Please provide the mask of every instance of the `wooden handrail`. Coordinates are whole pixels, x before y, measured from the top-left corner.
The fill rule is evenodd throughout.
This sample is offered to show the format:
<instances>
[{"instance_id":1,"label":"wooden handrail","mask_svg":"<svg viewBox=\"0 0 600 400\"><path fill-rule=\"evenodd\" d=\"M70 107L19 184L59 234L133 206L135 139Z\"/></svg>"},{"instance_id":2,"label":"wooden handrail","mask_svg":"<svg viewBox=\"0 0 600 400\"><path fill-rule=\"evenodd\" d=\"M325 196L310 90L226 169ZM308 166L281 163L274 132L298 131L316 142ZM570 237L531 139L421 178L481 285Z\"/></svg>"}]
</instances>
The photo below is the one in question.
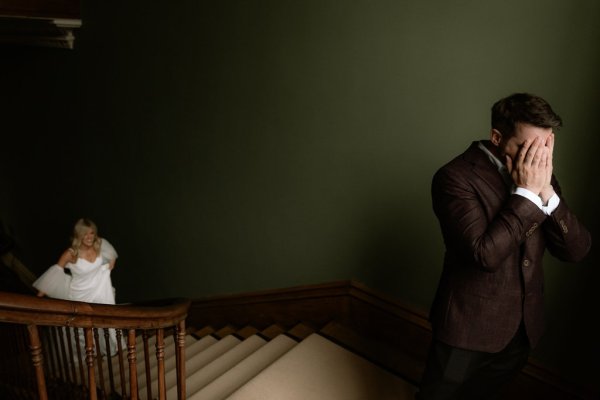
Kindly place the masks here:
<instances>
[{"instance_id":1,"label":"wooden handrail","mask_svg":"<svg viewBox=\"0 0 600 400\"><path fill-rule=\"evenodd\" d=\"M0 322L15 325L15 333L26 332L17 328L22 326L27 328L29 357L34 377L38 387L38 398L48 399L46 376L50 376L87 390L90 399L95 399L98 391L109 394L114 392L113 361L101 352L102 339L106 340L106 349L109 343L109 331L116 333L118 352L117 356L119 365L121 396L127 397L125 391L129 390L129 398L138 399L138 372L145 372L149 399L151 395L150 378L147 367L144 371L136 371L136 337L142 335L144 342L144 355L148 364L148 332L154 333L156 338L156 356L159 373L165 374L163 356L165 329L173 328L173 338L176 354L178 394L179 399L185 399L185 322L191 302L187 299L178 298L133 304L112 305L88 303L38 297L14 293L0 292ZM158 399L165 399L164 377L158 376ZM82 365L87 367L87 383L83 379ZM80 343L78 330L83 330L83 350ZM110 376L110 386L105 383L104 372ZM104 339L99 336L98 328L104 331ZM126 346L121 346L121 337L126 342ZM76 365L80 371L78 379L76 372ZM127 366L122 364L125 355ZM124 372L125 366L130 371Z\"/></svg>"},{"instance_id":2,"label":"wooden handrail","mask_svg":"<svg viewBox=\"0 0 600 400\"><path fill-rule=\"evenodd\" d=\"M174 299L167 299L157 302L120 305L113 305L97 304L39 297L14 293L0 292L0 321L21 324L28 324L77 327L81 328L92 327L105 327L125 329L152 329L169 327L186 318L191 302L187 299L178 298Z\"/></svg>"}]
</instances>

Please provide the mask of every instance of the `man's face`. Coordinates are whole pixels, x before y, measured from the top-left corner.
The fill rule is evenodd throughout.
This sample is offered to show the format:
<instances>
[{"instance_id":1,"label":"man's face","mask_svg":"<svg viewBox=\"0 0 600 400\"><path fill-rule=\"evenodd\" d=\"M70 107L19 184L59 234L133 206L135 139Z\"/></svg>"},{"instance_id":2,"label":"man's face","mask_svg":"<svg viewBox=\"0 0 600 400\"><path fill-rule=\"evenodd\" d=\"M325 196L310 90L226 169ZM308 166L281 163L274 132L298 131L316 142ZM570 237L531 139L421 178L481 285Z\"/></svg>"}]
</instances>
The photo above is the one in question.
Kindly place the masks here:
<instances>
[{"instance_id":1,"label":"man's face","mask_svg":"<svg viewBox=\"0 0 600 400\"><path fill-rule=\"evenodd\" d=\"M553 133L552 128L544 128L524 123L517 123L514 135L508 137L501 135L496 137L496 141L494 141L494 132L492 132L492 141L498 148L501 161L505 161L505 155L507 155L514 161L520 149L528 138L532 141L537 137L541 138L543 143L546 144L547 138Z\"/></svg>"}]
</instances>

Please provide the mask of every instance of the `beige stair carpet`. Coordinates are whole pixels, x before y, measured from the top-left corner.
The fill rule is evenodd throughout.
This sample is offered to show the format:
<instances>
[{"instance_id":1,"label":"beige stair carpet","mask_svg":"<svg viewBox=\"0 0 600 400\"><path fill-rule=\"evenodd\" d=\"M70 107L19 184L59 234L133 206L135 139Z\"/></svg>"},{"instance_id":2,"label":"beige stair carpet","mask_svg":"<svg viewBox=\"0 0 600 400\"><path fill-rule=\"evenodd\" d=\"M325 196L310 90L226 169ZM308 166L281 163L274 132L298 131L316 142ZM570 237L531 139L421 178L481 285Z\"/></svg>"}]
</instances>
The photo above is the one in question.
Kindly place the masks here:
<instances>
[{"instance_id":1,"label":"beige stair carpet","mask_svg":"<svg viewBox=\"0 0 600 400\"><path fill-rule=\"evenodd\" d=\"M264 369L296 345L296 341L285 335L280 334L256 351L247 357L225 373L215 379L200 390L188 396L188 400L220 400L224 399L244 384L249 381Z\"/></svg>"},{"instance_id":2,"label":"beige stair carpet","mask_svg":"<svg viewBox=\"0 0 600 400\"><path fill-rule=\"evenodd\" d=\"M140 366L144 369L144 350L143 339L141 335L137 335L136 338L136 351L137 367L139 371ZM174 345L174 341L172 337L168 337L164 339L164 353L166 357L175 351ZM148 340L149 351L152 353L155 348L156 342L156 338L153 334ZM127 347L126 340L123 338L124 342L122 346L124 362L126 364L128 363L127 358ZM111 357L113 368L118 367L118 355L114 355ZM186 345L197 340L190 335L186 335ZM150 362L156 364L156 357L150 357ZM103 365L103 370L106 372L109 366L105 363Z\"/></svg>"},{"instance_id":3,"label":"beige stair carpet","mask_svg":"<svg viewBox=\"0 0 600 400\"><path fill-rule=\"evenodd\" d=\"M191 357L186 359L185 365L186 373L186 379L198 370L215 360L242 341L231 334L221 339L207 348ZM177 378L176 369L172 369L165 372L165 385L167 389L176 386ZM138 391L140 400L146 400L146 388L140 386ZM157 395L158 392L158 383L157 379L152 379L152 392Z\"/></svg>"},{"instance_id":4,"label":"beige stair carpet","mask_svg":"<svg viewBox=\"0 0 600 400\"><path fill-rule=\"evenodd\" d=\"M188 397L201 389L212 381L232 368L253 353L266 344L266 340L256 335L252 335L213 361L202 368L197 370L186 379L186 392ZM167 394L168 399L177 397L177 387L174 385L168 389Z\"/></svg>"},{"instance_id":5,"label":"beige stair carpet","mask_svg":"<svg viewBox=\"0 0 600 400\"><path fill-rule=\"evenodd\" d=\"M112 367L114 380L116 388L120 388L120 364L118 358L116 354L109 358L102 356L102 371L107 387L109 380L109 372L108 363L110 362ZM141 335L136 336L136 366L138 373L145 371L145 365L143 339ZM165 359L175 354L174 339L170 336L164 339L165 346L163 350ZM157 364L155 352L155 336L152 336L148 339L150 356L149 361L151 367ZM129 379L127 352L127 346L124 342L122 347L123 353L123 361L125 380L128 385ZM198 340L190 335L186 335L186 347ZM94 362L96 383L100 384L100 376L96 361ZM82 354L84 365L84 373L87 378L87 366L85 363L85 354ZM82 384L78 370L75 379L78 384ZM79 367L77 358L74 362L77 371Z\"/></svg>"},{"instance_id":6,"label":"beige stair carpet","mask_svg":"<svg viewBox=\"0 0 600 400\"><path fill-rule=\"evenodd\" d=\"M312 334L227 398L231 400L390 400L414 399L414 386L317 334Z\"/></svg>"},{"instance_id":7,"label":"beige stair carpet","mask_svg":"<svg viewBox=\"0 0 600 400\"><path fill-rule=\"evenodd\" d=\"M199 340L197 340L189 335L186 337L185 358L186 360L191 358L198 354L217 342L217 339L211 336L206 336ZM164 370L167 372L176 368L176 362L175 345L171 343L169 346L165 346L164 359ZM144 359L138 361L137 367L138 381L138 387L142 390L146 391L146 373ZM156 357L153 350L151 350L152 357L150 357L150 380L157 382L158 372L158 365ZM125 380L126 384L129 384L129 375L125 374ZM157 393L153 387L153 394L156 395ZM117 377L116 382L121 381Z\"/></svg>"},{"instance_id":8,"label":"beige stair carpet","mask_svg":"<svg viewBox=\"0 0 600 400\"><path fill-rule=\"evenodd\" d=\"M136 341L136 367L138 374L145 373L145 360L143 343L141 339ZM163 357L165 360L175 356L176 347L173 337L166 337L164 341ZM156 338L154 336L148 339L149 363L150 368L157 368L156 347ZM185 340L186 358L187 356L188 348L196 344L198 340L191 335L186 335ZM114 355L111 360L113 369L117 380L119 377L119 367L118 356ZM124 365L126 368L128 364L127 355L127 348L123 349L124 353L123 358ZM107 375L108 371L108 367L106 363L103 366L103 370ZM129 381L128 372L126 374L126 381Z\"/></svg>"}]
</instances>

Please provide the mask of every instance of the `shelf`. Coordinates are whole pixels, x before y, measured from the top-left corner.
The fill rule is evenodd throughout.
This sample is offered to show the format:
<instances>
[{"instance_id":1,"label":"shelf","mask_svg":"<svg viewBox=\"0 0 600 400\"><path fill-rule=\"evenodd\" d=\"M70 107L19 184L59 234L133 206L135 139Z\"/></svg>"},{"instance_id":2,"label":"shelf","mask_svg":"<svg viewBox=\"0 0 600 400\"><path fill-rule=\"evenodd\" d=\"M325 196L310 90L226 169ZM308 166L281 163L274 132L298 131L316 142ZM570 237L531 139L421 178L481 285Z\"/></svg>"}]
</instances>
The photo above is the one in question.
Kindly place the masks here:
<instances>
[{"instance_id":1,"label":"shelf","mask_svg":"<svg viewBox=\"0 0 600 400\"><path fill-rule=\"evenodd\" d=\"M76 33L82 24L79 0L55 0L51 1L43 0L0 0L0 44L15 46L37 46L73 49L74 47Z\"/></svg>"}]
</instances>

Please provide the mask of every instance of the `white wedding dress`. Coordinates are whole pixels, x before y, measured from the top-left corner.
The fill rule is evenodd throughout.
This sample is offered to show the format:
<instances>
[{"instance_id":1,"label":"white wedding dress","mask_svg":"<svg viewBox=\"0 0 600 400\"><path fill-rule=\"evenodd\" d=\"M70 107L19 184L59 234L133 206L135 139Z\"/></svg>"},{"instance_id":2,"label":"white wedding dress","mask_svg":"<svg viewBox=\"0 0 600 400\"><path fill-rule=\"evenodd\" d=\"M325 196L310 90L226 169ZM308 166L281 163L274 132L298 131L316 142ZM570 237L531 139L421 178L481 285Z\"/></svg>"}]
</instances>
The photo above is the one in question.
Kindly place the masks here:
<instances>
[{"instance_id":1,"label":"white wedding dress","mask_svg":"<svg viewBox=\"0 0 600 400\"><path fill-rule=\"evenodd\" d=\"M64 266L71 271L71 275L67 274L64 269L56 264L51 267L33 283L34 287L50 297L67 300L106 304L115 304L115 291L112 285L110 263L119 257L113 246L106 239L102 239L100 253L94 261L90 262L82 258L78 258L75 263L68 263ZM114 329L109 330L111 354L115 353L116 345L116 335ZM100 339L102 351L106 355L104 340Z\"/></svg>"},{"instance_id":2,"label":"white wedding dress","mask_svg":"<svg viewBox=\"0 0 600 400\"><path fill-rule=\"evenodd\" d=\"M71 275L66 274L64 269L55 264L34 282L33 286L40 291L53 298L94 303L115 304L115 295L110 276L109 263L117 259L118 255L112 245L106 239L102 239L100 253L94 261L90 262L82 258L78 258L75 263L68 263L64 266L71 271Z\"/></svg>"}]
</instances>

